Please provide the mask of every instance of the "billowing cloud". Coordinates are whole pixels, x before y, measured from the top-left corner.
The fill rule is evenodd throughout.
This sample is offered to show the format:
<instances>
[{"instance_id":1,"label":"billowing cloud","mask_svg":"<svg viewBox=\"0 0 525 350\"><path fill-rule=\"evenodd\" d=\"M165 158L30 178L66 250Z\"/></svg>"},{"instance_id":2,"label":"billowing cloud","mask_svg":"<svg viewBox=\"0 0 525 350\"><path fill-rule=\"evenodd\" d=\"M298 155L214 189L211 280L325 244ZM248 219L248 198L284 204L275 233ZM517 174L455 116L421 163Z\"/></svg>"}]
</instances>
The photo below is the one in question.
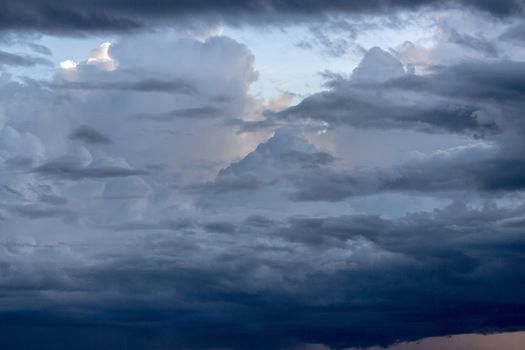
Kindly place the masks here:
<instances>
[{"instance_id":1,"label":"billowing cloud","mask_svg":"<svg viewBox=\"0 0 525 350\"><path fill-rule=\"evenodd\" d=\"M350 125L358 128L397 129L411 128L419 131L430 132L458 133L482 136L499 132L499 126L485 110L485 105L479 100L469 99L469 97L485 98L489 95L494 98L510 98L519 94L519 83L514 87L513 80L520 81L519 67L512 67L520 63L501 63L501 71L496 64L482 65L477 72L476 67L459 65L430 76L418 76L405 72L403 65L388 53L378 48L372 48L365 56L360 64L354 71L350 79L337 78L329 83L331 89L313 95L303 100L297 105L276 113L268 112L269 118L286 119L310 119L334 125ZM488 80L496 79L495 84L483 84L484 75ZM505 80L506 75L512 75L511 71L517 71L510 81ZM476 96L466 96L462 99L456 99L462 94L476 94ZM483 91L483 89L501 89L498 91Z\"/></svg>"},{"instance_id":2,"label":"billowing cloud","mask_svg":"<svg viewBox=\"0 0 525 350\"><path fill-rule=\"evenodd\" d=\"M311 343L322 349L382 346L434 336L524 329L525 226L524 87L524 64L520 59L519 37L523 3L519 1L296 1L45 1L22 0L5 5L0 16L6 50L0 58L0 152L0 349L309 349ZM325 82L319 89L308 76L311 55L295 64L302 83L315 93L304 95L284 89L269 90L270 79L261 81L257 69L292 79L280 66L299 39L292 34L273 51L257 42L252 49L245 44L256 31L243 32L246 24L272 29L298 23L301 34L314 36L313 46L323 49L322 64L344 60L346 72L323 71ZM47 35L73 35L111 32L111 40L85 48L86 57L64 55L70 50ZM435 19L436 31L415 28L406 44L402 18L412 22L414 14ZM360 24L381 29L388 16L390 22L382 44L392 39L393 48L378 48L373 32L360 36ZM356 54L371 46L353 72L348 52ZM467 26L448 16L452 13L472 17ZM81 46L94 38L69 38ZM227 28L208 30L219 22ZM341 31L326 37L325 30Z\"/></svg>"}]
</instances>

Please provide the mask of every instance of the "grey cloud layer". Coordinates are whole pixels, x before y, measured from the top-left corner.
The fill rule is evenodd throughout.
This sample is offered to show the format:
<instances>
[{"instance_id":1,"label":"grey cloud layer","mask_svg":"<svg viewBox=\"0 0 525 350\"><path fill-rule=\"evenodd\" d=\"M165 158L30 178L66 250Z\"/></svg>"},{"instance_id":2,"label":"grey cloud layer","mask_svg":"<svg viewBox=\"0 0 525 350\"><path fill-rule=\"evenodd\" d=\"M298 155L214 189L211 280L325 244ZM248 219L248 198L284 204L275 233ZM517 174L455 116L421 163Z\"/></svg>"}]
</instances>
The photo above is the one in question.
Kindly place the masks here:
<instances>
[{"instance_id":1,"label":"grey cloud layer","mask_svg":"<svg viewBox=\"0 0 525 350\"><path fill-rule=\"evenodd\" d=\"M86 31L115 30L129 30L141 27L152 21L161 21L170 19L187 20L189 15L192 19L207 18L224 19L234 22L251 22L286 21L293 17L309 18L326 14L388 14L398 10L412 10L427 6L436 8L461 5L482 10L501 17L519 15L523 9L523 3L519 0L486 1L464 0L458 2L427 0L382 1L376 0L363 2L338 0L326 2L309 1L265 0L261 1L237 0L216 1L200 0L190 2L184 1L150 1L146 3L127 0L122 1L112 0L108 1L96 0L87 2L79 0L65 1L51 1L21 0L4 4L0 22L0 28L9 29L29 29L51 31L81 30Z\"/></svg>"}]
</instances>

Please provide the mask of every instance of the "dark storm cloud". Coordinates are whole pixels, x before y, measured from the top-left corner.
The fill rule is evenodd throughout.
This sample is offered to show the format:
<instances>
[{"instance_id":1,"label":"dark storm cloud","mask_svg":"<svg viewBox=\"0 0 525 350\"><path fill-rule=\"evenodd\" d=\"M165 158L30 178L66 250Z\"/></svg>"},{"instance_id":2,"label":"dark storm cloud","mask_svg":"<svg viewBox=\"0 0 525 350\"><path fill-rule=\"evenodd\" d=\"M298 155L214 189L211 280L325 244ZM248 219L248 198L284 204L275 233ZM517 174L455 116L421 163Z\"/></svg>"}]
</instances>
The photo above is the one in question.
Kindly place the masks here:
<instances>
[{"instance_id":1,"label":"dark storm cloud","mask_svg":"<svg viewBox=\"0 0 525 350\"><path fill-rule=\"evenodd\" d=\"M89 167L81 166L76 162L65 160L57 160L59 161L54 161L43 164L32 170L32 172L48 177L59 179L74 180L103 178L124 177L144 175L148 173L143 170L138 170L115 166Z\"/></svg>"},{"instance_id":2,"label":"dark storm cloud","mask_svg":"<svg viewBox=\"0 0 525 350\"><path fill-rule=\"evenodd\" d=\"M326 122L332 127L347 125L357 128L390 129L411 129L419 131L463 134L486 140L484 145L447 150L415 160L403 162L389 169L359 169L343 172L324 166L319 168L312 167L307 171L294 171L284 175L295 188L290 198L300 201L339 201L352 197L391 192L442 195L464 191L475 194L492 195L522 191L525 187L525 162L521 150L523 146L522 136L525 131L522 115L525 93L525 63L505 60L486 62L477 61L436 68L428 75L400 74L396 63L386 52L373 48L367 56L372 59L359 66L367 73L361 79L334 77L327 84L328 90L306 98L297 105L280 112L266 112L267 118L264 123L300 120ZM368 80L368 75L384 68L394 66L393 73L397 75L387 80L374 81L374 74Z\"/></svg>"},{"instance_id":3,"label":"dark storm cloud","mask_svg":"<svg viewBox=\"0 0 525 350\"><path fill-rule=\"evenodd\" d=\"M28 55L23 55L11 53L4 51L0 50L0 66L28 67L32 67L41 65L48 66L53 66L53 63L47 59L42 58Z\"/></svg>"},{"instance_id":4,"label":"dark storm cloud","mask_svg":"<svg viewBox=\"0 0 525 350\"><path fill-rule=\"evenodd\" d=\"M447 67L436 67L434 72L425 76L409 74L382 82L356 81L339 78L328 83L329 90L315 94L306 98L297 105L280 112L266 112L268 119L279 120L310 119L327 122L332 125L348 125L359 128L370 128L383 129L396 128L403 129L408 128L425 132L438 132L466 134L477 137L491 137L513 127L524 128L520 112L523 108L523 99L525 95L525 63L521 62L503 60L494 62L467 62Z\"/></svg>"},{"instance_id":5,"label":"dark storm cloud","mask_svg":"<svg viewBox=\"0 0 525 350\"><path fill-rule=\"evenodd\" d=\"M485 135L484 134L497 132L498 128L495 124L482 122L478 116L479 106L459 104L452 102L435 101L407 103L400 99L384 98L373 93L364 93L353 91L353 87L319 93L305 99L297 105L281 112L275 113L267 112L267 116L271 118L275 117L286 120L301 119L311 119L329 123L331 125L348 125L360 128L389 129L411 129L426 132L447 132Z\"/></svg>"},{"instance_id":6,"label":"dark storm cloud","mask_svg":"<svg viewBox=\"0 0 525 350\"><path fill-rule=\"evenodd\" d=\"M42 31L76 31L125 30L136 29L154 21L178 20L183 21L189 18L211 18L239 23L262 23L272 21L288 21L293 18L308 18L334 14L390 14L397 11L416 10L426 6L436 8L464 6L477 9L501 17L519 15L522 11L522 0L503 0L499 1L479 0L445 1L427 0L412 0L394 1L374 0L365 2L340 0L325 2L314 1L264 0L255 2L248 0L228 0L222 1L198 0L190 2L184 1L167 1L159 0L144 2L128 0L93 0L88 2L79 0L20 0L4 4L0 18L0 28L9 29L26 29Z\"/></svg>"},{"instance_id":7,"label":"dark storm cloud","mask_svg":"<svg viewBox=\"0 0 525 350\"><path fill-rule=\"evenodd\" d=\"M374 170L365 170L349 172L340 172L330 169L323 169L306 173L296 173L289 177L296 190L290 197L298 201L340 201L350 197L392 192L397 193L442 194L459 191L494 195L525 190L525 160L517 155L499 153L479 159L478 155L466 153L459 157L446 157L442 159L431 157L424 160L406 162L392 169Z\"/></svg>"},{"instance_id":8,"label":"dark storm cloud","mask_svg":"<svg viewBox=\"0 0 525 350\"><path fill-rule=\"evenodd\" d=\"M123 253L87 266L69 266L53 272L43 265L35 271L27 271L7 254L0 259L0 268L5 265L2 283L12 287L6 292L18 308L17 312L0 312L0 322L11 330L0 335L0 343L18 348L46 349L53 343L52 338L34 344L33 337L41 334L40 327L45 327L46 333L70 329L80 349L89 348L97 338L109 349L183 348L206 349L215 348L246 349L291 348L309 343L319 343L338 348L380 345L426 337L491 330L522 329L525 325L524 285L516 282L525 279L524 270L516 267L525 262L523 228L524 208L506 209L488 205L475 211L458 202L432 213L420 213L393 220L368 215L318 218L291 218L284 223L269 223L263 218L249 218L241 224L219 222L209 223L207 230L224 233L242 232L246 222L252 222L250 237L265 239L266 245L227 242L227 249L211 257L208 263L191 267L183 258L205 248L188 245L183 236L151 242L151 238L136 247L138 252ZM47 300L39 293L44 289L57 296L84 292L95 293L94 298L80 302L66 298ZM14 295L34 295L31 304L19 304ZM216 241L214 252L220 247Z\"/></svg>"},{"instance_id":9,"label":"dark storm cloud","mask_svg":"<svg viewBox=\"0 0 525 350\"><path fill-rule=\"evenodd\" d=\"M104 145L113 144L112 140L97 130L87 126L81 126L73 131L69 136L69 139L79 141L90 144L97 144Z\"/></svg>"},{"instance_id":10,"label":"dark storm cloud","mask_svg":"<svg viewBox=\"0 0 525 350\"><path fill-rule=\"evenodd\" d=\"M413 91L426 91L441 96L467 98L479 100L488 100L488 102L520 102L525 95L525 62L503 60L494 62L470 61L447 67L436 67L433 74L425 76L408 75L385 83L385 85Z\"/></svg>"}]
</instances>

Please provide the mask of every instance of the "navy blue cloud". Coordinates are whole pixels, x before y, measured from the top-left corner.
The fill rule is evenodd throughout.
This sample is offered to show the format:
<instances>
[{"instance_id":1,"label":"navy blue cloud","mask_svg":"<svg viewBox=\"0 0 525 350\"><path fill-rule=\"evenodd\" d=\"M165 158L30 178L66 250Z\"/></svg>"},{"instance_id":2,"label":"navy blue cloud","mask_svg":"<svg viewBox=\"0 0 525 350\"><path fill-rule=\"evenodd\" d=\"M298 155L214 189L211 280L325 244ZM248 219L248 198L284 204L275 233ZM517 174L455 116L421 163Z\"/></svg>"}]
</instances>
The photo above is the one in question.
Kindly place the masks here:
<instances>
[{"instance_id":1,"label":"navy blue cloud","mask_svg":"<svg viewBox=\"0 0 525 350\"><path fill-rule=\"evenodd\" d=\"M144 254L123 254L86 268L63 267L61 279L42 268L40 274L24 274L4 292L12 298L16 311L0 311L0 344L11 349L129 349L217 348L238 349L285 349L308 343L321 343L336 347L387 345L399 340L411 340L431 336L521 328L525 326L525 305L522 300L524 271L518 268L524 261L525 242L523 235L525 208L503 209L489 206L474 211L459 202L433 213L409 215L395 221L367 215L317 218L292 218L282 223L271 222L259 216L256 221L265 223L253 225L254 217L240 222L208 223L208 229L231 239L243 235L278 237L289 244L290 259L270 258L280 254L276 247L246 247L232 245L229 253L220 254L211 264L191 267L169 258L197 252L199 248L166 237L159 245L143 244ZM348 266L327 272L314 262L309 266L294 258L292 245L300 248L301 254L328 254L352 242L372 247L379 255L353 255ZM249 282L259 268L265 265L282 276L287 285L252 290ZM20 272L4 257L0 262L7 279ZM15 295L33 296L30 304L18 303ZM66 297L86 294L92 295L89 299ZM42 290L46 291L61 298L49 298Z\"/></svg>"}]
</instances>

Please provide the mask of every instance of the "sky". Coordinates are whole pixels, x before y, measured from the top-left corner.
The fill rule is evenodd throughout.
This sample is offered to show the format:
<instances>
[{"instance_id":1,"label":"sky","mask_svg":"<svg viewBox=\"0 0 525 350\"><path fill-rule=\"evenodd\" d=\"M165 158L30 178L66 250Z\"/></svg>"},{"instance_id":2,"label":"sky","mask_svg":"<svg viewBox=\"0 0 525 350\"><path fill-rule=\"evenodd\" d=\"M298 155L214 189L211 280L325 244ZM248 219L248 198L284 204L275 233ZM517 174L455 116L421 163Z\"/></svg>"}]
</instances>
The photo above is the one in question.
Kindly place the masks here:
<instances>
[{"instance_id":1,"label":"sky","mask_svg":"<svg viewBox=\"0 0 525 350\"><path fill-rule=\"evenodd\" d=\"M220 0L167 1L100 0L21 0L0 2L0 348L12 350L171 350L175 349L392 350L516 350L525 348L525 116L525 3L521 0L372 0L368 1Z\"/></svg>"}]
</instances>

